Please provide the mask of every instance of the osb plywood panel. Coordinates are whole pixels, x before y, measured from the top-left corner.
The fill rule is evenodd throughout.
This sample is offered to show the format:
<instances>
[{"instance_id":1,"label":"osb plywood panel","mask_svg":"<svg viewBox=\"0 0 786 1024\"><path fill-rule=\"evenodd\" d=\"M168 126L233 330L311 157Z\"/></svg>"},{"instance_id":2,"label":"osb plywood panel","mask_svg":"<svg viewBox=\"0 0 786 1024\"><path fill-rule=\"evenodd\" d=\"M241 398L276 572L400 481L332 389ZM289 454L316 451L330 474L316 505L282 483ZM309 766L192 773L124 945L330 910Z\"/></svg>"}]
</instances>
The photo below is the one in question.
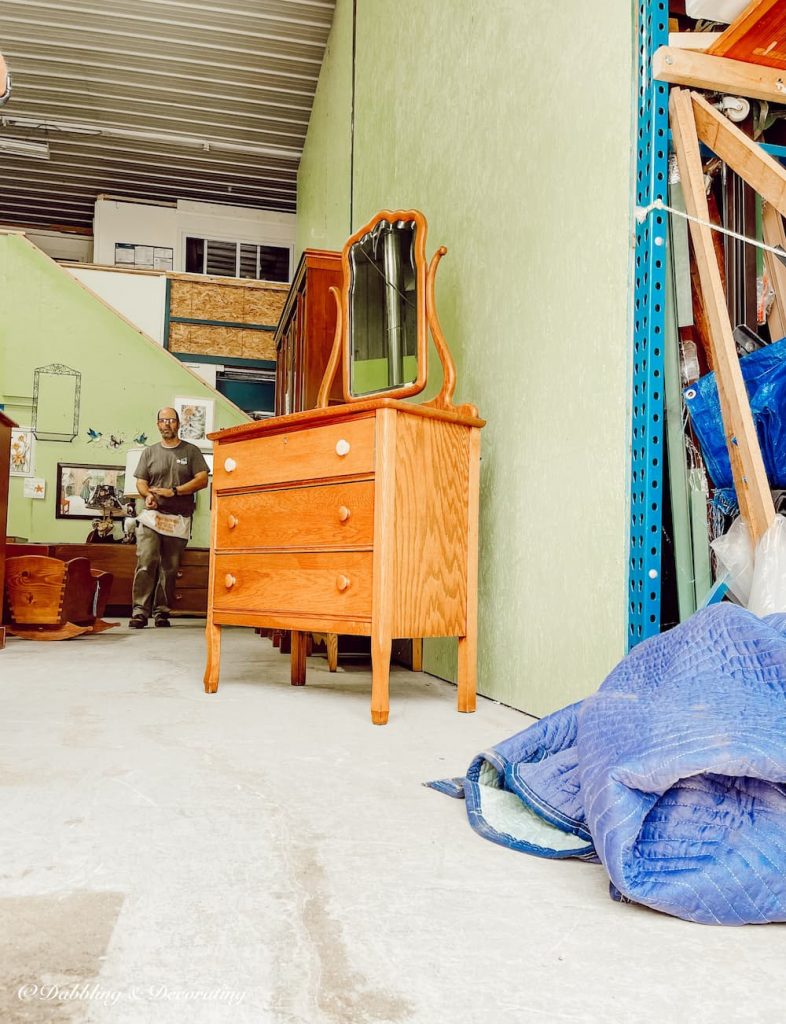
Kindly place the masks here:
<instances>
[{"instance_id":1,"label":"osb plywood panel","mask_svg":"<svg viewBox=\"0 0 786 1024\"><path fill-rule=\"evenodd\" d=\"M754 0L709 49L709 54L780 69L786 71L786 4L781 0Z\"/></svg>"},{"instance_id":2,"label":"osb plywood panel","mask_svg":"<svg viewBox=\"0 0 786 1024\"><path fill-rule=\"evenodd\" d=\"M174 352L243 358L242 330L235 328L171 323L169 349Z\"/></svg>"},{"instance_id":3,"label":"osb plywood panel","mask_svg":"<svg viewBox=\"0 0 786 1024\"><path fill-rule=\"evenodd\" d=\"M275 361L276 355L275 334L271 332L241 330L242 344L242 359L254 359Z\"/></svg>"},{"instance_id":4,"label":"osb plywood panel","mask_svg":"<svg viewBox=\"0 0 786 1024\"><path fill-rule=\"evenodd\" d=\"M244 317L244 290L230 286L206 284L192 285L192 318L238 322L242 321Z\"/></svg>"},{"instance_id":5,"label":"osb plywood panel","mask_svg":"<svg viewBox=\"0 0 786 1024\"><path fill-rule=\"evenodd\" d=\"M243 322L252 323L263 325L275 326L279 319L288 294L287 290L260 289L247 289L244 294L244 311Z\"/></svg>"},{"instance_id":6,"label":"osb plywood panel","mask_svg":"<svg viewBox=\"0 0 786 1024\"><path fill-rule=\"evenodd\" d=\"M168 348L172 351L176 352L191 351L198 351L190 347L191 341L189 334L191 329L189 325L170 322L169 329Z\"/></svg>"},{"instance_id":7,"label":"osb plywood panel","mask_svg":"<svg viewBox=\"0 0 786 1024\"><path fill-rule=\"evenodd\" d=\"M237 323L250 323L276 326L288 293L287 286L256 286L249 282L211 282L200 279L186 281L172 279L170 289L170 316L225 321Z\"/></svg>"},{"instance_id":8,"label":"osb plywood panel","mask_svg":"<svg viewBox=\"0 0 786 1024\"><path fill-rule=\"evenodd\" d=\"M170 316L191 317L191 301L192 297L191 288L189 284L183 282L172 280L170 284Z\"/></svg>"}]
</instances>

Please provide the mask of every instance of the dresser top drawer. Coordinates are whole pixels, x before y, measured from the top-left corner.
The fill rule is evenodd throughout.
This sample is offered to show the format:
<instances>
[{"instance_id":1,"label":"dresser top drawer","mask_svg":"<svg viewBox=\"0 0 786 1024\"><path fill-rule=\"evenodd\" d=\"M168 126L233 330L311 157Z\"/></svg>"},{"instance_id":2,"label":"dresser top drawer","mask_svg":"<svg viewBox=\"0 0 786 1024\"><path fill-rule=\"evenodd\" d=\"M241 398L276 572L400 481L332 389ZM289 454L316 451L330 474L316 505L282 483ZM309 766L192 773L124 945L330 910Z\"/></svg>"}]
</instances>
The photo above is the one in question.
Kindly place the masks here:
<instances>
[{"instance_id":1,"label":"dresser top drawer","mask_svg":"<svg viewBox=\"0 0 786 1024\"><path fill-rule=\"evenodd\" d=\"M280 432L230 444L217 444L214 468L214 485L217 490L222 490L374 473L374 437L375 421L372 415L319 426Z\"/></svg>"}]
</instances>

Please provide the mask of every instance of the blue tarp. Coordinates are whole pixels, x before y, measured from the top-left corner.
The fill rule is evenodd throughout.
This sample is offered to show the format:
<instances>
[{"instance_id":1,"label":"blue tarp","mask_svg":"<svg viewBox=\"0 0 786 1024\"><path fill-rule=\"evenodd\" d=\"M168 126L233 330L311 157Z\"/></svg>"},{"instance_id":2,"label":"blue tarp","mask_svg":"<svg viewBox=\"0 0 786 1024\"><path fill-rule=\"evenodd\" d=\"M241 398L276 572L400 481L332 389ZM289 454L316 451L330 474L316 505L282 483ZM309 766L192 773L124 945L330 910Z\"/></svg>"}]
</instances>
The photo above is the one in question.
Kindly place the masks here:
<instances>
[{"instance_id":1,"label":"blue tarp","mask_svg":"<svg viewBox=\"0 0 786 1024\"><path fill-rule=\"evenodd\" d=\"M786 338L741 357L740 363L760 444L770 486L774 488L786 488ZM718 488L733 487L733 480L721 414L715 374L711 372L684 389L685 403L712 482Z\"/></svg>"},{"instance_id":2,"label":"blue tarp","mask_svg":"<svg viewBox=\"0 0 786 1024\"><path fill-rule=\"evenodd\" d=\"M600 859L610 877L612 895L696 922L734 925L786 920L786 614L760 618L728 602L707 608L672 630L638 645L616 668L593 696L555 713L474 758L465 778L430 784L436 789L465 798L470 823L480 834L507 847L552 858Z\"/></svg>"}]
</instances>

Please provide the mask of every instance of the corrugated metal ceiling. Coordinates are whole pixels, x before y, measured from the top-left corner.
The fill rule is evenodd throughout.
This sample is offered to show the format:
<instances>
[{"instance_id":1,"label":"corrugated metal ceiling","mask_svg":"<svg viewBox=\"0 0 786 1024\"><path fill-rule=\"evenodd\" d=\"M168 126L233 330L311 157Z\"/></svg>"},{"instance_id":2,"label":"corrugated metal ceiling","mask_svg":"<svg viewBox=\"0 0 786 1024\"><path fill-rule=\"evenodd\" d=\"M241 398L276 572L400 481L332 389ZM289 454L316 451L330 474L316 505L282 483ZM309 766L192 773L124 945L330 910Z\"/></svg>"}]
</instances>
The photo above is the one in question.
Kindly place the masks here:
<instances>
[{"instance_id":1,"label":"corrugated metal ceiling","mask_svg":"<svg viewBox=\"0 0 786 1024\"><path fill-rule=\"evenodd\" d=\"M91 227L95 197L101 193L158 201L190 199L290 212L295 208L296 174L336 0L88 0L1 0L0 5L0 48L11 70L14 94L0 113L0 147L15 139L48 143L49 160L1 152L0 223Z\"/></svg>"}]
</instances>

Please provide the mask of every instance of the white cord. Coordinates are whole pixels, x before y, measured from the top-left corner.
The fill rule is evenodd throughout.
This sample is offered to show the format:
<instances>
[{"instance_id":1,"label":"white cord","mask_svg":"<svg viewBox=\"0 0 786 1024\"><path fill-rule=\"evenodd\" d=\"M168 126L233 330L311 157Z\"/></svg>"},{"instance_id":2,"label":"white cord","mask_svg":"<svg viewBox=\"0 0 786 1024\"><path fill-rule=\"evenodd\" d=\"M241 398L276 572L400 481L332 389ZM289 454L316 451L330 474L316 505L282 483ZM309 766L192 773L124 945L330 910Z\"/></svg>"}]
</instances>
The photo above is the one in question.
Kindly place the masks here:
<instances>
[{"instance_id":1,"label":"white cord","mask_svg":"<svg viewBox=\"0 0 786 1024\"><path fill-rule=\"evenodd\" d=\"M635 207L635 218L638 223L643 223L649 214L655 210L665 211L714 230L773 254L782 258L786 257L786 252L783 248L770 246L764 243L718 225L696 217L685 212L667 205L661 199L657 199L646 207Z\"/></svg>"}]
</instances>

